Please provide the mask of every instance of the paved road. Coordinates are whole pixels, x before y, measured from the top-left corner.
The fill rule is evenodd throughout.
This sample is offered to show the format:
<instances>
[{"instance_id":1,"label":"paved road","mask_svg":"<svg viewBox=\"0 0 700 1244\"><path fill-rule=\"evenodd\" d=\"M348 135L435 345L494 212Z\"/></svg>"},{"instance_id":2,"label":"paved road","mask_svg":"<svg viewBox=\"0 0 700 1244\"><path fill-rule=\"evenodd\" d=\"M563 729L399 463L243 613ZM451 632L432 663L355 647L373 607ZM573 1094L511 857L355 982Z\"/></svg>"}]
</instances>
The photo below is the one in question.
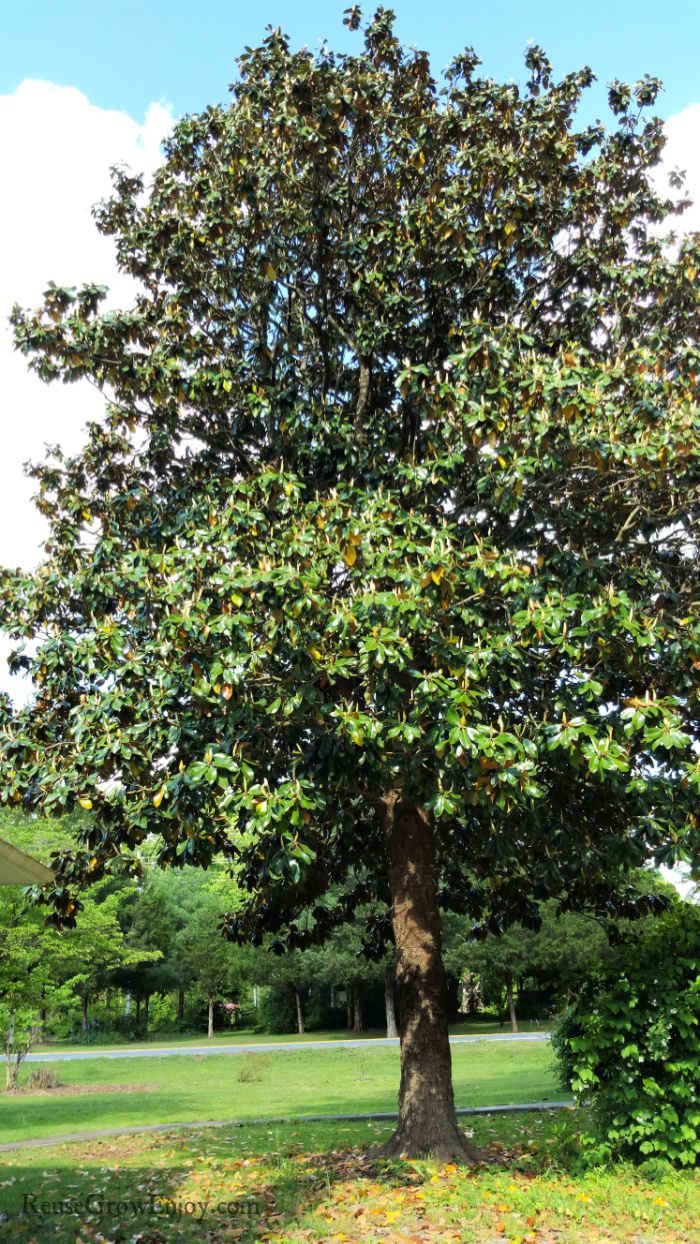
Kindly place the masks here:
<instances>
[{"instance_id":1,"label":"paved road","mask_svg":"<svg viewBox=\"0 0 700 1244\"><path fill-rule=\"evenodd\" d=\"M398 1115L394 1112L350 1115L305 1115L282 1118L259 1118L242 1121L232 1120L203 1121L129 1126L118 1128L97 1129L0 1144L0 1153L18 1149L53 1146L60 1144L142 1133L173 1132L182 1129L200 1129L210 1127L238 1128L262 1125L309 1122L347 1122L396 1121ZM470 1116L532 1112L543 1112L572 1107L573 1101L546 1101L534 1103L468 1108L457 1108L457 1116Z\"/></svg>"},{"instance_id":2,"label":"paved road","mask_svg":"<svg viewBox=\"0 0 700 1244\"><path fill-rule=\"evenodd\" d=\"M185 1055L193 1055L257 1053L271 1051L291 1051L301 1049L336 1049L348 1047L399 1045L399 1039L375 1038L323 1041L304 1041L281 1043L274 1043L192 1046L169 1046L158 1048L140 1048L132 1046L126 1049L98 1048L88 1051L62 1051L27 1054L25 1062L51 1062L101 1058L137 1058ZM450 1044L475 1043L480 1041L503 1042L526 1042L549 1040L549 1032L515 1034L487 1034L479 1036L450 1036Z\"/></svg>"}]
</instances>

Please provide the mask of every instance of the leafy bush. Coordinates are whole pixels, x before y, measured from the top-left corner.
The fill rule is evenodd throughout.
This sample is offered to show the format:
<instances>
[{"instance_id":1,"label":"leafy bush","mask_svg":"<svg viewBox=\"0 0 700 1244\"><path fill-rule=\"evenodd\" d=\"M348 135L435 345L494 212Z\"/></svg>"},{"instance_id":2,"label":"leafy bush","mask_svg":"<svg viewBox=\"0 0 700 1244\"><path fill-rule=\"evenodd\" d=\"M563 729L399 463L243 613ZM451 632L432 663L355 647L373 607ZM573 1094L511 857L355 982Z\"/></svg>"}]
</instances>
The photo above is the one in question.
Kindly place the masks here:
<instances>
[{"instance_id":1,"label":"leafy bush","mask_svg":"<svg viewBox=\"0 0 700 1244\"><path fill-rule=\"evenodd\" d=\"M700 1158L700 910L680 901L647 933L626 945L612 961L598 963L564 1020L555 1044L562 1079L570 1082L578 1100L591 1098L592 1133L581 1137L585 1152L598 1161L620 1156L631 1160L664 1159L679 1165L694 1165Z\"/></svg>"},{"instance_id":2,"label":"leafy bush","mask_svg":"<svg viewBox=\"0 0 700 1244\"><path fill-rule=\"evenodd\" d=\"M571 1091L576 1075L576 1066L577 1056L570 1044L571 1038L576 1038L582 1035L583 1030L575 1006L568 1006L563 1012L554 1019L551 1028L551 1044L555 1059L553 1070L562 1088L566 1091Z\"/></svg>"},{"instance_id":3,"label":"leafy bush","mask_svg":"<svg viewBox=\"0 0 700 1244\"><path fill-rule=\"evenodd\" d=\"M264 1032L274 1035L290 1034L298 1031L296 1003L293 993L289 990L278 988L270 988L267 994L263 996L259 1012L260 1020L259 1026Z\"/></svg>"}]
</instances>

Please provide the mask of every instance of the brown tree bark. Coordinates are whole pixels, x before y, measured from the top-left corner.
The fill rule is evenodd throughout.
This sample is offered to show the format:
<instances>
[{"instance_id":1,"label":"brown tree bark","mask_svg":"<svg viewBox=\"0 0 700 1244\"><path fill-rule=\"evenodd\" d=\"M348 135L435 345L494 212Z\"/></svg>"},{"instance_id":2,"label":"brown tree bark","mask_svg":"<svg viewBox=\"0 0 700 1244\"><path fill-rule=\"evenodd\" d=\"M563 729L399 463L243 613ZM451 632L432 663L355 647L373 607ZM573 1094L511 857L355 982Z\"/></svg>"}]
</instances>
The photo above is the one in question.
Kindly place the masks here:
<instances>
[{"instance_id":1,"label":"brown tree bark","mask_svg":"<svg viewBox=\"0 0 700 1244\"><path fill-rule=\"evenodd\" d=\"M508 972L506 979L506 990L510 1016L511 1026L512 1033L518 1033L519 1030L517 1020L514 1000L512 975Z\"/></svg>"},{"instance_id":2,"label":"brown tree bark","mask_svg":"<svg viewBox=\"0 0 700 1244\"><path fill-rule=\"evenodd\" d=\"M300 992L298 988L294 986L294 990L297 1014L298 1030L299 1035L304 1035L305 1031L303 1010Z\"/></svg>"},{"instance_id":3,"label":"brown tree bark","mask_svg":"<svg viewBox=\"0 0 700 1244\"><path fill-rule=\"evenodd\" d=\"M399 1036L396 1022L394 1000L394 984L396 975L395 968L392 966L386 968L384 974L385 1002L387 1025L387 1038L395 1038Z\"/></svg>"},{"instance_id":4,"label":"brown tree bark","mask_svg":"<svg viewBox=\"0 0 700 1244\"><path fill-rule=\"evenodd\" d=\"M352 986L349 981L346 985L346 1000L347 1022L347 1030L351 1031L353 1027L353 1007Z\"/></svg>"},{"instance_id":5,"label":"brown tree bark","mask_svg":"<svg viewBox=\"0 0 700 1244\"><path fill-rule=\"evenodd\" d=\"M352 987L354 1015L353 1022L353 1031L356 1033L361 1033L365 1031L363 1017L363 1008L362 985L360 979L354 979Z\"/></svg>"},{"instance_id":6,"label":"brown tree bark","mask_svg":"<svg viewBox=\"0 0 700 1244\"><path fill-rule=\"evenodd\" d=\"M144 1022L146 1030L148 1029L150 996L151 995L146 994L144 1001Z\"/></svg>"},{"instance_id":7,"label":"brown tree bark","mask_svg":"<svg viewBox=\"0 0 700 1244\"><path fill-rule=\"evenodd\" d=\"M214 1003L214 995L210 994L208 1000L208 1032L207 1034L208 1038L212 1038L214 1034L213 1025Z\"/></svg>"},{"instance_id":8,"label":"brown tree bark","mask_svg":"<svg viewBox=\"0 0 700 1244\"><path fill-rule=\"evenodd\" d=\"M396 944L398 1001L400 1014L401 1068L397 1126L393 1136L377 1151L385 1156L412 1159L431 1154L439 1161L457 1160L474 1164L485 1159L485 1155L468 1141L458 1125L454 1102L448 1029L446 975L441 956L441 922L437 904L437 866L431 817L422 808L403 798L399 792L387 792L380 804L388 848L393 930Z\"/></svg>"}]
</instances>

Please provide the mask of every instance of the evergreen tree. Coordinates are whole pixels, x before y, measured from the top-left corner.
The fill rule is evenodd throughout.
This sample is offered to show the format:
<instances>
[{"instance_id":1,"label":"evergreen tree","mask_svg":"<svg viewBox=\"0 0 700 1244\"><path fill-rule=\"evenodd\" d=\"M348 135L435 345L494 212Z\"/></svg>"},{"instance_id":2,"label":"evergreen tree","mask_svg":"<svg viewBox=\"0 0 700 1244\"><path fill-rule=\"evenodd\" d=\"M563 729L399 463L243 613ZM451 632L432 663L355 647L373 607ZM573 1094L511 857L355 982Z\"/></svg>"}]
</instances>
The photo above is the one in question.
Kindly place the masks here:
<instances>
[{"instance_id":1,"label":"evergreen tree","mask_svg":"<svg viewBox=\"0 0 700 1244\"><path fill-rule=\"evenodd\" d=\"M0 798L48 816L82 806L95 816L44 897L59 924L71 925L81 909L77 891L120 857L128 867L146 834L156 834L163 866L228 860L248 898L224 923L231 939L278 937L278 950L318 943L374 900L392 913L374 922L368 954L395 943L403 1054L398 1123L385 1153L476 1159L454 1116L439 908L456 910L487 929L539 925L541 902L629 917L664 905L628 885L631 868L697 855L699 653L698 585L698 238L667 244L661 227L675 208L652 189L664 142L654 79L611 86L612 127L576 128L576 104L593 75L586 69L556 81L542 49L528 48L525 86L482 78L471 50L455 57L440 95L425 53L400 48L389 10L378 9L355 56L293 52L279 29L241 57L230 107L215 106L176 125L151 189L122 169L96 221L139 286L132 308L103 313L101 288L49 288L39 312L13 311L16 344L46 381L88 379L105 393L107 410L77 457L54 456L32 469L51 532L39 572L2 574L2 626L17 645L10 666L28 670L37 692L31 708L1 707Z\"/></svg>"}]
</instances>

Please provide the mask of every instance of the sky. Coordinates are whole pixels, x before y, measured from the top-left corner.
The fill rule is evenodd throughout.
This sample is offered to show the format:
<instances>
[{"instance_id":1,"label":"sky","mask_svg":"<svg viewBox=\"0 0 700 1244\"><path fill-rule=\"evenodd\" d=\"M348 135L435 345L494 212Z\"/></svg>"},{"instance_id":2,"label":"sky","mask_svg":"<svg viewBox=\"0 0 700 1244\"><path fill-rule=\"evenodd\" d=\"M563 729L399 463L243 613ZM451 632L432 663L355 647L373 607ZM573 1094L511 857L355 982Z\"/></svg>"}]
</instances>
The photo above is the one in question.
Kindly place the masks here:
<instances>
[{"instance_id":1,"label":"sky","mask_svg":"<svg viewBox=\"0 0 700 1244\"><path fill-rule=\"evenodd\" d=\"M128 281L116 271L111 242L97 235L89 209L109 192L109 168L119 161L147 174L159 163L161 142L176 118L226 99L228 86L236 75L236 56L264 38L266 25L281 26L295 47L317 48L325 41L336 51L360 50L361 37L342 26L343 5L320 0L263 0L256 4L200 0L25 0L2 6L0 17L0 164L3 180L0 216L0 565L31 568L38 562L47 528L31 504L32 484L23 476L22 463L43 457L45 443L60 443L67 452L79 448L86 420L100 417L103 399L87 385L47 387L27 372L25 361L13 351L6 319L14 302L36 307L49 280L68 285L93 280L110 285L110 305L129 303ZM700 204L700 9L696 0L546 0L467 0L398 0L394 7L398 37L429 52L436 76L464 46L473 46L483 61L483 72L503 80L524 79L523 54L529 40L544 47L558 76L590 64L598 79L582 106L581 121L607 120L606 85L615 78L633 81L647 73L665 81L657 109L668 125L667 166L687 169L689 190ZM9 678L4 659L10 647L0 638L0 686L20 702L28 693L17 678ZM684 225L700 229L700 207L691 209Z\"/></svg>"}]
</instances>

